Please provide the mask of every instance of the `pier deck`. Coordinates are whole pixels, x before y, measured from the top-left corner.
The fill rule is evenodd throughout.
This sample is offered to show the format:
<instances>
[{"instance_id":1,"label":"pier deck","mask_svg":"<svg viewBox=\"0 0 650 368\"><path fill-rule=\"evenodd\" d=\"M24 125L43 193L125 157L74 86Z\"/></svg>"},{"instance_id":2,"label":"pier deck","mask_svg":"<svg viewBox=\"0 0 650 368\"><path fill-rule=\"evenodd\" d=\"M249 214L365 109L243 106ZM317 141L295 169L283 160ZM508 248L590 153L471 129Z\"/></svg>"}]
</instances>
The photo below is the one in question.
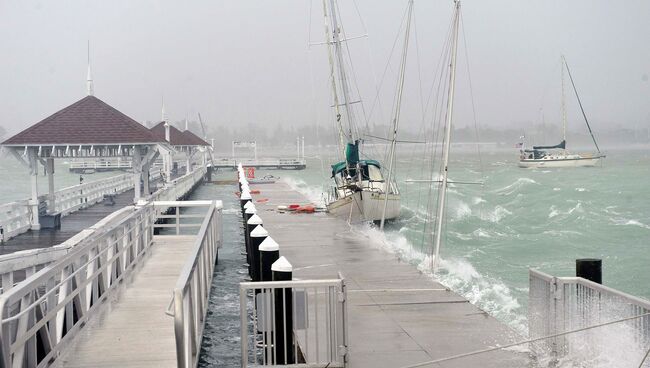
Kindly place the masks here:
<instances>
[{"instance_id":1,"label":"pier deck","mask_svg":"<svg viewBox=\"0 0 650 368\"><path fill-rule=\"evenodd\" d=\"M358 232L352 231L344 221L324 213L308 214L280 213L274 210L279 205L309 202L306 198L283 183L253 186L262 192L254 196L254 200L267 197L268 202L255 204L267 230L280 246L280 251L294 266L294 278L309 279L334 278L339 270L344 274L348 288L349 352L349 368L364 367L390 368L401 367L522 340L515 332L463 298L417 270L415 266L400 260L369 238ZM442 363L425 365L424 367L520 367L529 366L528 354L511 351L498 351Z\"/></svg>"},{"instance_id":2,"label":"pier deck","mask_svg":"<svg viewBox=\"0 0 650 368\"><path fill-rule=\"evenodd\" d=\"M132 276L132 280L126 280L125 285L100 315L83 328L72 344L55 363L56 367L177 367L174 331L174 318L165 314L170 302L174 287L180 272L194 244L195 236L175 235L155 236L151 251L140 268Z\"/></svg>"},{"instance_id":3,"label":"pier deck","mask_svg":"<svg viewBox=\"0 0 650 368\"><path fill-rule=\"evenodd\" d=\"M22 250L51 247L62 243L69 239L81 231L93 225L103 218L122 208L133 204L134 190L132 189L119 194L114 197L115 204L110 206L105 205L101 202L92 206L74 212L66 216L61 218L61 227L57 229L50 229L30 230L24 233L18 235L0 244L0 254L7 254Z\"/></svg>"}]
</instances>

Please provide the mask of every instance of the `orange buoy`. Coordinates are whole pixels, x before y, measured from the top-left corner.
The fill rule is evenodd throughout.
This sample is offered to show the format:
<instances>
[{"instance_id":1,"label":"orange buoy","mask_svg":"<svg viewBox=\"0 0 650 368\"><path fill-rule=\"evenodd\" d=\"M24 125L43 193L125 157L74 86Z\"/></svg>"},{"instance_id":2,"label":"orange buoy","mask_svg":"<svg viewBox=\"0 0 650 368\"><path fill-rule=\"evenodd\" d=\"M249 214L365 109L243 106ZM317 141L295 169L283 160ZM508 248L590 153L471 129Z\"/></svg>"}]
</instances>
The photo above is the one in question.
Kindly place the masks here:
<instances>
[{"instance_id":1,"label":"orange buoy","mask_svg":"<svg viewBox=\"0 0 650 368\"><path fill-rule=\"evenodd\" d=\"M310 205L305 205L307 206L299 207L300 208L296 209L296 212L307 213L314 213L315 211L315 207Z\"/></svg>"},{"instance_id":2,"label":"orange buoy","mask_svg":"<svg viewBox=\"0 0 650 368\"><path fill-rule=\"evenodd\" d=\"M250 190L250 193L253 194L259 194L262 193L258 190Z\"/></svg>"},{"instance_id":3,"label":"orange buoy","mask_svg":"<svg viewBox=\"0 0 650 368\"><path fill-rule=\"evenodd\" d=\"M300 208L300 205L298 204L291 204L287 207L290 209L296 210L296 209Z\"/></svg>"},{"instance_id":4,"label":"orange buoy","mask_svg":"<svg viewBox=\"0 0 650 368\"><path fill-rule=\"evenodd\" d=\"M265 199L260 199L255 202L261 203L264 203L269 201L269 199L267 198L263 198Z\"/></svg>"}]
</instances>

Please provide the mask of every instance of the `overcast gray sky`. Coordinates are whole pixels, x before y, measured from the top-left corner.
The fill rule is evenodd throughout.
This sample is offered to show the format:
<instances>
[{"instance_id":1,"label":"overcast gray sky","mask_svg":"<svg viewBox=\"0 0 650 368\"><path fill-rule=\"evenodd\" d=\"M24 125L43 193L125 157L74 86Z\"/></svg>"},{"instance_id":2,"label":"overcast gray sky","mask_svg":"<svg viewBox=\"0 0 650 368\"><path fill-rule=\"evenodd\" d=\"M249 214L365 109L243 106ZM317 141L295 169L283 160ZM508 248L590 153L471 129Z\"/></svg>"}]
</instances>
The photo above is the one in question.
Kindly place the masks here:
<instances>
[{"instance_id":1,"label":"overcast gray sky","mask_svg":"<svg viewBox=\"0 0 650 368\"><path fill-rule=\"evenodd\" d=\"M139 1L0 1L0 124L14 133L85 96L86 42L90 40L96 95L139 121L159 119L163 94L169 118L176 121L200 112L210 122L233 124L297 125L318 121L328 125L330 98L325 46L308 46L308 40L323 41L321 0ZM559 118L559 55L565 53L590 118L599 129L616 123L632 127L650 125L650 1L501 1L463 0L463 19L477 111L481 126L507 126L538 120L543 106L547 122ZM375 88L388 59L407 1L355 0L361 19L352 0L339 0L346 31L351 36L368 33L370 37L350 42L361 93L368 109L375 96ZM452 1L415 1L415 21L423 89L428 90L451 16ZM410 52L403 116L405 124L416 125L420 120L419 83L415 47ZM471 107L464 56L466 50L460 48L457 125L471 125ZM396 75L393 64L382 87L385 113L372 115L375 122L385 124ZM570 98L570 117L578 121L579 114Z\"/></svg>"}]
</instances>

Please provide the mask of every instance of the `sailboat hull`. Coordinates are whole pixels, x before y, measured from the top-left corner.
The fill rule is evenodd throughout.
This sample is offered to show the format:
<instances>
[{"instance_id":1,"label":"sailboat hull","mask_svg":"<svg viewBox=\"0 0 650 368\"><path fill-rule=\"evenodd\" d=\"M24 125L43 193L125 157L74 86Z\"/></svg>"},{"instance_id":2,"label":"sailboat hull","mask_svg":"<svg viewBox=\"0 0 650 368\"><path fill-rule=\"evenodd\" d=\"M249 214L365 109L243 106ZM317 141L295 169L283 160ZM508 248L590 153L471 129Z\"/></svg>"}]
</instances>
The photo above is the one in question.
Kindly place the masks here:
<instances>
[{"instance_id":1,"label":"sailboat hull","mask_svg":"<svg viewBox=\"0 0 650 368\"><path fill-rule=\"evenodd\" d=\"M605 156L599 155L552 155L537 159L520 159L519 163L519 167L524 168L558 168L581 167L593 167L598 165Z\"/></svg>"},{"instance_id":2,"label":"sailboat hull","mask_svg":"<svg viewBox=\"0 0 650 368\"><path fill-rule=\"evenodd\" d=\"M372 221L380 221L382 216L383 208L386 194L369 191L359 191L331 202L327 206L328 212L336 216L354 223ZM400 211L400 194L388 194L388 200L386 210L386 219L389 220L399 217Z\"/></svg>"}]
</instances>

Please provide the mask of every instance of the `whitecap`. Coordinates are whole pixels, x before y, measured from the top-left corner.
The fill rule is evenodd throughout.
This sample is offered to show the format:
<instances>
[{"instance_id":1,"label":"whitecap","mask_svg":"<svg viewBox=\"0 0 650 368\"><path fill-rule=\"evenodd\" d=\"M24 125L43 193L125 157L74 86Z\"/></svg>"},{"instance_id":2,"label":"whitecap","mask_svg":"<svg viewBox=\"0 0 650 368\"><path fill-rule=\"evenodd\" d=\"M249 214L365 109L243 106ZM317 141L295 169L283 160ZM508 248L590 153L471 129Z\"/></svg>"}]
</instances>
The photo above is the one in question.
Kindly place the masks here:
<instances>
[{"instance_id":1,"label":"whitecap","mask_svg":"<svg viewBox=\"0 0 650 368\"><path fill-rule=\"evenodd\" d=\"M314 186L309 186L306 182L301 179L296 178L292 177L284 177L279 180L289 185L292 189L304 195L308 200L317 205L324 206L325 204L325 194L321 188Z\"/></svg>"}]
</instances>

